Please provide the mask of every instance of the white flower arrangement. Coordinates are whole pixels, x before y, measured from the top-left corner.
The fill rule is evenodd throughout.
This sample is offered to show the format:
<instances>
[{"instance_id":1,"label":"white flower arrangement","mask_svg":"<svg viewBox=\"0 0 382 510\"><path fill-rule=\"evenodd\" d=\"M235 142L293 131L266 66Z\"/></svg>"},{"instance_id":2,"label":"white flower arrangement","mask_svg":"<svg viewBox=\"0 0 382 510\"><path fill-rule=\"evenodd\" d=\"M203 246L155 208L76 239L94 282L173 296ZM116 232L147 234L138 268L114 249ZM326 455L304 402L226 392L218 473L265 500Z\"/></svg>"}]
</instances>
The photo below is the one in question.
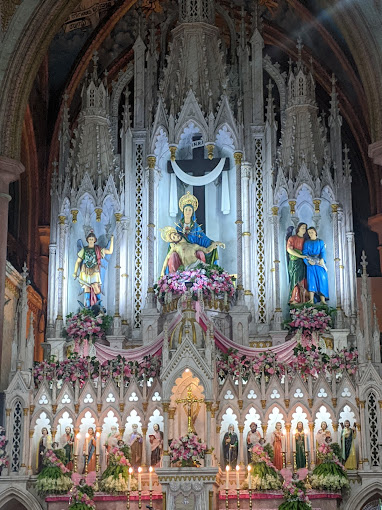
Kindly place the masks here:
<instances>
[{"instance_id":1,"label":"white flower arrangement","mask_svg":"<svg viewBox=\"0 0 382 510\"><path fill-rule=\"evenodd\" d=\"M128 489L128 481L123 477L121 473L120 473L117 479L112 475L109 476L102 480L100 484L100 489L104 492L109 494L126 493ZM130 491L137 491L137 480L132 477L131 482Z\"/></svg>"},{"instance_id":2,"label":"white flower arrangement","mask_svg":"<svg viewBox=\"0 0 382 510\"><path fill-rule=\"evenodd\" d=\"M73 484L71 478L63 475L58 478L54 479L55 478L39 478L36 483L36 488L39 494L54 494L67 493L71 489Z\"/></svg>"},{"instance_id":3,"label":"white flower arrangement","mask_svg":"<svg viewBox=\"0 0 382 510\"><path fill-rule=\"evenodd\" d=\"M347 478L336 475L312 475L310 478L310 483L312 488L324 490L336 491L340 491L349 487L349 482Z\"/></svg>"},{"instance_id":4,"label":"white flower arrangement","mask_svg":"<svg viewBox=\"0 0 382 510\"><path fill-rule=\"evenodd\" d=\"M257 490L261 491L266 490L276 490L281 489L281 482L278 476L276 477L269 474L264 475L266 476L260 477L259 475L251 476L251 484L252 490L257 491ZM246 480L242 486L244 489L248 489L248 483Z\"/></svg>"}]
</instances>

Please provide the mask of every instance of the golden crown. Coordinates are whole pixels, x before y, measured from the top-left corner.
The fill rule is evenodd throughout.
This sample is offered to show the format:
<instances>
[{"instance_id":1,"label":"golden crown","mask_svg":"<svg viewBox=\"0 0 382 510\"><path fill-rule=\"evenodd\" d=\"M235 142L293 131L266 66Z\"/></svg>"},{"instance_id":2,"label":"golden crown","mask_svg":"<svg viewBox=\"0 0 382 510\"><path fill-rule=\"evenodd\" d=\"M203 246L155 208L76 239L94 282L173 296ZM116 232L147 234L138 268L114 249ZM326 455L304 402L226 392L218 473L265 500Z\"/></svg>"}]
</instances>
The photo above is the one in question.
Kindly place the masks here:
<instances>
[{"instance_id":1,"label":"golden crown","mask_svg":"<svg viewBox=\"0 0 382 510\"><path fill-rule=\"evenodd\" d=\"M159 229L161 232L161 236L162 240L166 242L170 242L170 237L169 237L171 233L178 233L175 227L169 226L167 226L160 229Z\"/></svg>"},{"instance_id":2,"label":"golden crown","mask_svg":"<svg viewBox=\"0 0 382 510\"><path fill-rule=\"evenodd\" d=\"M193 208L194 212L197 210L198 206L198 199L188 191L187 192L187 193L180 198L179 203L179 209L183 212L185 206L190 204Z\"/></svg>"}]
</instances>

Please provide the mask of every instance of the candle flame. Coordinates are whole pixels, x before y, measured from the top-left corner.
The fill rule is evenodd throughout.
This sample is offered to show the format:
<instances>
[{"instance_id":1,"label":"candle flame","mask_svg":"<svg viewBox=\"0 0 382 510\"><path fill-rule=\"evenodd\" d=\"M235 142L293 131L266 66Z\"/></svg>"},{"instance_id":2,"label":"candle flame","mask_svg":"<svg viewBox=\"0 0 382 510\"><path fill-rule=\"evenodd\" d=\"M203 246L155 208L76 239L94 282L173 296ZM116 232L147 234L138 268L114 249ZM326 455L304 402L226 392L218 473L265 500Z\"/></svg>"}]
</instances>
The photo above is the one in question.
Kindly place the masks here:
<instances>
[{"instance_id":1,"label":"candle flame","mask_svg":"<svg viewBox=\"0 0 382 510\"><path fill-rule=\"evenodd\" d=\"M80 435L78 432L76 436L77 440L79 440L81 436Z\"/></svg>"},{"instance_id":2,"label":"candle flame","mask_svg":"<svg viewBox=\"0 0 382 510\"><path fill-rule=\"evenodd\" d=\"M96 435L97 439L98 438L101 436L100 432L97 432Z\"/></svg>"},{"instance_id":3,"label":"candle flame","mask_svg":"<svg viewBox=\"0 0 382 510\"><path fill-rule=\"evenodd\" d=\"M238 464L236 467L236 471L239 471L240 470L240 466Z\"/></svg>"},{"instance_id":4,"label":"candle flame","mask_svg":"<svg viewBox=\"0 0 382 510\"><path fill-rule=\"evenodd\" d=\"M138 473L142 473L142 467L138 467Z\"/></svg>"},{"instance_id":5,"label":"candle flame","mask_svg":"<svg viewBox=\"0 0 382 510\"><path fill-rule=\"evenodd\" d=\"M226 469L227 473L230 469L230 467L228 464L225 469Z\"/></svg>"},{"instance_id":6,"label":"candle flame","mask_svg":"<svg viewBox=\"0 0 382 510\"><path fill-rule=\"evenodd\" d=\"M86 433L85 436L87 439L90 437L89 433Z\"/></svg>"},{"instance_id":7,"label":"candle flame","mask_svg":"<svg viewBox=\"0 0 382 510\"><path fill-rule=\"evenodd\" d=\"M134 471L132 467L131 468L130 466L129 471L130 476L133 472Z\"/></svg>"},{"instance_id":8,"label":"candle flame","mask_svg":"<svg viewBox=\"0 0 382 510\"><path fill-rule=\"evenodd\" d=\"M247 467L247 468L249 474L251 470L251 466L249 464Z\"/></svg>"},{"instance_id":9,"label":"candle flame","mask_svg":"<svg viewBox=\"0 0 382 510\"><path fill-rule=\"evenodd\" d=\"M154 470L152 466L149 467L149 471L151 474Z\"/></svg>"}]
</instances>

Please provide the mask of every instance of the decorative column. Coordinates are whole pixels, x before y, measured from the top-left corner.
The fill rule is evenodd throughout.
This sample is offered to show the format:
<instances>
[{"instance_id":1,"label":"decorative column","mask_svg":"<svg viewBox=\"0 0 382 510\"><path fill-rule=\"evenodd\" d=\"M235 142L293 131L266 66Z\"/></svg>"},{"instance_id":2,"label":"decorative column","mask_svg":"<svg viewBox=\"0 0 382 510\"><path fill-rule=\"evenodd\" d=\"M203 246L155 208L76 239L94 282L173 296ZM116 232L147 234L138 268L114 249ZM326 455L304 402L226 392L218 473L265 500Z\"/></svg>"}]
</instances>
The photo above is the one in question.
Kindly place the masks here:
<instances>
[{"instance_id":1,"label":"decorative column","mask_svg":"<svg viewBox=\"0 0 382 510\"><path fill-rule=\"evenodd\" d=\"M169 448L168 433L169 432L168 425L168 416L170 403L168 402L163 402L162 405L164 421L163 426L164 430L163 431L163 456L162 463L163 467L170 467L170 460L168 448Z\"/></svg>"},{"instance_id":2,"label":"decorative column","mask_svg":"<svg viewBox=\"0 0 382 510\"><path fill-rule=\"evenodd\" d=\"M238 426L239 432L239 444L240 446L238 454L238 463L242 466L248 465L247 464L247 458L246 451L243 433L244 431L244 425L240 425Z\"/></svg>"},{"instance_id":3,"label":"decorative column","mask_svg":"<svg viewBox=\"0 0 382 510\"><path fill-rule=\"evenodd\" d=\"M24 167L20 162L4 156L0 156L0 218L1 222L0 235L0 326L0 371L2 368L3 338L4 308L5 285L6 265L7 243L8 221L9 202L12 198L9 194L9 185L10 183L18 180L20 175L24 171Z\"/></svg>"},{"instance_id":4,"label":"decorative column","mask_svg":"<svg viewBox=\"0 0 382 510\"><path fill-rule=\"evenodd\" d=\"M128 221L126 218L122 218L121 223L121 242L120 244L121 258L120 262L121 266L121 272L120 276L121 280L120 305L120 312L122 316L122 325L126 321L129 314L128 307L129 301L126 297L129 295L128 288L128 260L129 256L128 251Z\"/></svg>"},{"instance_id":5,"label":"decorative column","mask_svg":"<svg viewBox=\"0 0 382 510\"><path fill-rule=\"evenodd\" d=\"M359 447L358 456L358 469L361 470L363 469L363 465L365 460L367 461L367 459L363 459L363 453L361 435L361 424L359 423L357 423L357 427L358 443Z\"/></svg>"},{"instance_id":6,"label":"decorative column","mask_svg":"<svg viewBox=\"0 0 382 510\"><path fill-rule=\"evenodd\" d=\"M274 260L274 291L275 299L274 303L275 307L274 314L274 324L273 329L277 331L282 331L282 321L283 319L282 314L280 294L280 276L279 269L280 265L279 252L279 227L278 212L279 208L273 205L272 210L273 236Z\"/></svg>"},{"instance_id":7,"label":"decorative column","mask_svg":"<svg viewBox=\"0 0 382 510\"><path fill-rule=\"evenodd\" d=\"M365 407L365 401L359 401L360 417L359 432L358 436L359 456L359 460L362 461L362 468L364 464L369 465L369 459L364 456L368 453L366 434L361 434L361 430L365 431L367 430L366 426Z\"/></svg>"},{"instance_id":8,"label":"decorative column","mask_svg":"<svg viewBox=\"0 0 382 510\"><path fill-rule=\"evenodd\" d=\"M29 442L29 407L25 407L27 408L23 408L23 443L22 450L20 450L21 458L20 470L19 473L23 475L27 475L30 457L30 451L32 448L32 443Z\"/></svg>"},{"instance_id":9,"label":"decorative column","mask_svg":"<svg viewBox=\"0 0 382 510\"><path fill-rule=\"evenodd\" d=\"M242 227L243 223L242 218L241 186L241 163L243 154L242 151L236 151L234 154L235 163L236 167L236 205L237 217L236 221L237 233L237 281L238 299L239 303L243 303L243 282L242 243Z\"/></svg>"},{"instance_id":10,"label":"decorative column","mask_svg":"<svg viewBox=\"0 0 382 510\"><path fill-rule=\"evenodd\" d=\"M176 408L169 408L169 435L168 433L169 440L173 440L175 438L174 435L174 420L175 416Z\"/></svg>"},{"instance_id":11,"label":"decorative column","mask_svg":"<svg viewBox=\"0 0 382 510\"><path fill-rule=\"evenodd\" d=\"M64 261L65 239L65 226L66 216L62 215L58 216L59 236L59 251L58 255L59 259L59 266L57 270L58 272L57 278L58 282L57 289L57 307L56 330L56 335L60 336L62 328L63 318L63 283Z\"/></svg>"},{"instance_id":12,"label":"decorative column","mask_svg":"<svg viewBox=\"0 0 382 510\"><path fill-rule=\"evenodd\" d=\"M211 410L211 432L212 436L211 443L211 447L214 448L215 455L214 453L213 457L213 465L216 465L216 462L214 462L214 459L218 460L217 457L217 449L218 447L216 443L216 435L213 433L216 429L216 408L213 406Z\"/></svg>"},{"instance_id":13,"label":"decorative column","mask_svg":"<svg viewBox=\"0 0 382 510\"><path fill-rule=\"evenodd\" d=\"M314 432L314 422L310 422L308 423L309 429L310 451L310 462L309 469L313 469L315 466L315 451Z\"/></svg>"},{"instance_id":14,"label":"decorative column","mask_svg":"<svg viewBox=\"0 0 382 510\"><path fill-rule=\"evenodd\" d=\"M55 290L56 284L56 276L55 272L56 262L56 244L49 244L49 268L48 272L49 276L48 296L47 309L48 316L47 329L53 331L54 327L55 315L55 298L56 294Z\"/></svg>"},{"instance_id":15,"label":"decorative column","mask_svg":"<svg viewBox=\"0 0 382 510\"><path fill-rule=\"evenodd\" d=\"M355 256L355 249L354 232L346 232L347 248L348 267L349 267L348 273L349 283L350 298L351 310L351 314L354 315L357 313L356 296L356 289L355 285L356 279L356 274L354 258Z\"/></svg>"},{"instance_id":16,"label":"decorative column","mask_svg":"<svg viewBox=\"0 0 382 510\"><path fill-rule=\"evenodd\" d=\"M116 229L115 250L116 254L115 273L115 290L114 294L115 298L114 321L113 319L114 327L113 335L118 335L122 334L121 328L120 309L120 290L121 254L120 250L121 246L121 232L122 228L121 223L122 213L115 213L116 223Z\"/></svg>"},{"instance_id":17,"label":"decorative column","mask_svg":"<svg viewBox=\"0 0 382 510\"><path fill-rule=\"evenodd\" d=\"M216 428L216 438L217 442L216 455L218 463L219 464L223 464L223 459L220 458L220 449L219 444L220 446L220 438L221 426L217 425Z\"/></svg>"},{"instance_id":18,"label":"decorative column","mask_svg":"<svg viewBox=\"0 0 382 510\"><path fill-rule=\"evenodd\" d=\"M32 441L34 433L34 429L30 429L29 432L29 446L30 444L29 453L28 467L27 471L28 475L32 475L33 473L33 469L32 465L33 461L33 441Z\"/></svg>"},{"instance_id":19,"label":"decorative column","mask_svg":"<svg viewBox=\"0 0 382 510\"><path fill-rule=\"evenodd\" d=\"M152 457L148 458L147 444L147 426L142 426L142 434L143 438L142 443L142 457L143 465L151 465L151 458Z\"/></svg>"},{"instance_id":20,"label":"decorative column","mask_svg":"<svg viewBox=\"0 0 382 510\"><path fill-rule=\"evenodd\" d=\"M293 467L293 457L292 459L293 453L293 448L291 434L291 423L287 423L285 424L286 436L286 444L285 442L286 448L285 456L286 458L286 464L288 468Z\"/></svg>"},{"instance_id":21,"label":"decorative column","mask_svg":"<svg viewBox=\"0 0 382 510\"><path fill-rule=\"evenodd\" d=\"M206 443L207 447L206 458L206 467L210 467L212 464L211 460L212 456L211 432L211 418L212 402L205 402L206 406Z\"/></svg>"},{"instance_id":22,"label":"decorative column","mask_svg":"<svg viewBox=\"0 0 382 510\"><path fill-rule=\"evenodd\" d=\"M339 330L343 328L343 316L341 298L341 289L340 266L339 246L339 242L338 235L339 237L338 224L338 209L339 205L335 203L331 204L333 224L333 238L334 252L335 274L336 300L336 307L337 311L336 320L336 326Z\"/></svg>"},{"instance_id":23,"label":"decorative column","mask_svg":"<svg viewBox=\"0 0 382 510\"><path fill-rule=\"evenodd\" d=\"M243 184L242 192L243 202L243 232L242 234L244 246L243 259L243 276L245 295L252 296L251 287L251 246L250 239L251 235L250 228L250 207L249 190L252 165L248 162L244 162L241 168L241 176Z\"/></svg>"},{"instance_id":24,"label":"decorative column","mask_svg":"<svg viewBox=\"0 0 382 510\"><path fill-rule=\"evenodd\" d=\"M154 282L154 230L155 226L154 221L154 199L155 171L156 157L152 155L147 156L148 168L148 226L148 284L148 302L154 307L154 292L153 288Z\"/></svg>"}]
</instances>

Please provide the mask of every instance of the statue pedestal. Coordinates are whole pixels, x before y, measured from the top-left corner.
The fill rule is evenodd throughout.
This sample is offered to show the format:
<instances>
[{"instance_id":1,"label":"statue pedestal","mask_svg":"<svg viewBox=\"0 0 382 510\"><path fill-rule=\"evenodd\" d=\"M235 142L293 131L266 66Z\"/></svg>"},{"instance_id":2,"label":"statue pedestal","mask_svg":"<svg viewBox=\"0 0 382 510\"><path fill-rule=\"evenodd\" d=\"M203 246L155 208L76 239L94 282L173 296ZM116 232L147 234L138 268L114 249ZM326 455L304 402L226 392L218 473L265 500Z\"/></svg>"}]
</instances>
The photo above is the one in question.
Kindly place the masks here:
<instances>
[{"instance_id":1,"label":"statue pedestal","mask_svg":"<svg viewBox=\"0 0 382 510\"><path fill-rule=\"evenodd\" d=\"M62 338L47 338L45 342L49 344L50 345L50 352L49 356L55 356L57 360L61 361L66 358L66 349L68 345L68 343L65 339L61 337ZM47 354L49 350L49 349L47 349Z\"/></svg>"},{"instance_id":2,"label":"statue pedestal","mask_svg":"<svg viewBox=\"0 0 382 510\"><path fill-rule=\"evenodd\" d=\"M158 334L158 323L160 315L156 308L150 308L144 308L141 313L141 323L142 341L143 345L147 345L153 342L156 338Z\"/></svg>"},{"instance_id":3,"label":"statue pedestal","mask_svg":"<svg viewBox=\"0 0 382 510\"><path fill-rule=\"evenodd\" d=\"M249 323L251 319L251 315L246 305L236 305L231 308L229 314L232 320L232 339L237 343L243 345L249 345Z\"/></svg>"},{"instance_id":4,"label":"statue pedestal","mask_svg":"<svg viewBox=\"0 0 382 510\"><path fill-rule=\"evenodd\" d=\"M343 348L347 347L347 339L350 332L348 329L331 329L330 332L333 338L334 342L334 350L340 350Z\"/></svg>"},{"instance_id":5,"label":"statue pedestal","mask_svg":"<svg viewBox=\"0 0 382 510\"><path fill-rule=\"evenodd\" d=\"M287 331L283 330L285 331L270 331L269 334L272 340L272 345L275 346L279 345L285 342L286 334L287 336Z\"/></svg>"},{"instance_id":6,"label":"statue pedestal","mask_svg":"<svg viewBox=\"0 0 382 510\"><path fill-rule=\"evenodd\" d=\"M219 469L212 467L202 467L198 468L192 467L187 467L177 468L173 467L171 468L160 468L156 469L156 473L163 492L166 496L166 508L170 509L195 510L204 510L217 507L217 503L218 485L216 479Z\"/></svg>"},{"instance_id":7,"label":"statue pedestal","mask_svg":"<svg viewBox=\"0 0 382 510\"><path fill-rule=\"evenodd\" d=\"M125 337L123 336L107 335L107 337L106 338L109 343L111 348L121 350L123 347L123 343L125 339Z\"/></svg>"}]
</instances>

